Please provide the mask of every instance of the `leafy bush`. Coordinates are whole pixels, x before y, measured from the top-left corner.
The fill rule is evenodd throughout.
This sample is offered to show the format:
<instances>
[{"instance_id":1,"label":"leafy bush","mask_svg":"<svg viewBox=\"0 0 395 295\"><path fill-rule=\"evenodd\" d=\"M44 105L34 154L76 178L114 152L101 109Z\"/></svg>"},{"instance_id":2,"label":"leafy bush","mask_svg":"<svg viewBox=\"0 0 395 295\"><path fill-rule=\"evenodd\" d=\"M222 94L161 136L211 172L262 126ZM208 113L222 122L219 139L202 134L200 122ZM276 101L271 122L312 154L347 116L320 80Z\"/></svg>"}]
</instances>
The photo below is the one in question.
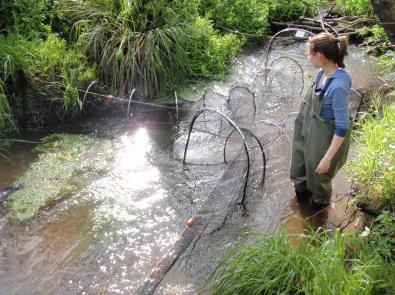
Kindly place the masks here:
<instances>
[{"instance_id":1,"label":"leafy bush","mask_svg":"<svg viewBox=\"0 0 395 295\"><path fill-rule=\"evenodd\" d=\"M355 16L356 15L372 15L374 12L373 7L370 0L336 0L336 4L338 8L342 13Z\"/></svg>"},{"instance_id":2,"label":"leafy bush","mask_svg":"<svg viewBox=\"0 0 395 295\"><path fill-rule=\"evenodd\" d=\"M65 40L61 39L56 35L50 33L45 41L32 43L31 54L26 56L26 62L25 71L27 75L35 75L41 78L52 82L66 80L65 77L72 72L78 72L77 76L74 80L76 86L80 86L95 78L93 69L87 66L87 60L85 56L76 49L70 48L67 45Z\"/></svg>"},{"instance_id":3,"label":"leafy bush","mask_svg":"<svg viewBox=\"0 0 395 295\"><path fill-rule=\"evenodd\" d=\"M317 0L307 0L303 1L295 0L267 0L263 1L269 6L268 20L270 23L274 21L291 21L297 19L301 16L314 16L317 12L316 6L317 4Z\"/></svg>"},{"instance_id":4,"label":"leafy bush","mask_svg":"<svg viewBox=\"0 0 395 295\"><path fill-rule=\"evenodd\" d=\"M58 36L50 34L44 42L36 43L32 50L31 59L27 58L29 65L26 70L26 75L35 76L45 81L54 82L52 88L40 82L33 84L34 88L38 91L52 99L60 102L60 107L57 111L60 118L67 116L73 116L79 113L82 108L77 87L83 87L89 82L95 79L95 70L88 66L87 59L79 50L68 47L65 40L61 39Z\"/></svg>"},{"instance_id":5,"label":"leafy bush","mask_svg":"<svg viewBox=\"0 0 395 295\"><path fill-rule=\"evenodd\" d=\"M355 201L368 204L372 207L378 209L386 209L395 212L395 201L394 197L395 193L395 104L389 107L384 106L382 117L379 118L371 116L367 120L362 126L358 139L360 143L357 149L357 158L350 163L350 167L353 174L352 181L358 189L358 194Z\"/></svg>"},{"instance_id":6,"label":"leafy bush","mask_svg":"<svg viewBox=\"0 0 395 295\"><path fill-rule=\"evenodd\" d=\"M246 33L254 34L263 36L267 31L269 25L268 22L268 6L263 2L256 0L202 0L201 8L202 14L220 25L233 30L237 30Z\"/></svg>"},{"instance_id":7,"label":"leafy bush","mask_svg":"<svg viewBox=\"0 0 395 295\"><path fill-rule=\"evenodd\" d=\"M11 1L2 1L0 7L0 34L9 33L17 33L26 36L35 36L49 33L50 29L49 25L45 25L44 22L47 16L48 12L47 6L50 1L46 0L15 0Z\"/></svg>"},{"instance_id":8,"label":"leafy bush","mask_svg":"<svg viewBox=\"0 0 395 295\"><path fill-rule=\"evenodd\" d=\"M232 34L219 35L213 28L211 22L206 19L198 17L193 24L189 25L187 29L187 33L189 41L186 48L190 62L188 67L192 77L205 78L221 78L228 68L231 60L240 52L242 41Z\"/></svg>"},{"instance_id":9,"label":"leafy bush","mask_svg":"<svg viewBox=\"0 0 395 295\"><path fill-rule=\"evenodd\" d=\"M316 12L316 0L308 0L304 1L292 0L263 0L265 1L253 0L244 1L242 0L201 0L201 14L212 20L220 25L233 30L237 30L244 33L256 34L258 36L265 36L272 21L288 21L296 19L302 15L314 15Z\"/></svg>"},{"instance_id":10,"label":"leafy bush","mask_svg":"<svg viewBox=\"0 0 395 295\"><path fill-rule=\"evenodd\" d=\"M393 280L384 281L395 274L395 266L382 260L375 248L371 246L362 238L348 238L336 231L334 239L330 239L328 235L319 230L302 237L303 241L296 245L290 243L286 234L281 231L271 236L264 236L256 235L251 237L251 241L247 244L238 244L213 273L209 281L209 287L213 287L212 294L249 294L354 294L358 295L367 294L390 294L395 289L391 284ZM355 248L354 252L349 250ZM382 274L386 276L378 277Z\"/></svg>"}]
</instances>

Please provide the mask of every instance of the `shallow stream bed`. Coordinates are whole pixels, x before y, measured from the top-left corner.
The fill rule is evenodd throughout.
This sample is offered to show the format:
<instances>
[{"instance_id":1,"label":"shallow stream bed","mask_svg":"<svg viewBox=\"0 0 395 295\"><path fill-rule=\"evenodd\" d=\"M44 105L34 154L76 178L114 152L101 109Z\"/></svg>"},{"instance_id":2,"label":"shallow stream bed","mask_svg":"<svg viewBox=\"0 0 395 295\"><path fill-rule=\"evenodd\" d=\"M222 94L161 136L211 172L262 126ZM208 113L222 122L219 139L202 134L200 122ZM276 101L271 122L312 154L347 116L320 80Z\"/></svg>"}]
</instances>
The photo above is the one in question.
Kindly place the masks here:
<instances>
[{"instance_id":1,"label":"shallow stream bed","mask_svg":"<svg viewBox=\"0 0 395 295\"><path fill-rule=\"evenodd\" d=\"M0 228L0 294L131 294L137 290L147 276L177 240L185 227L186 220L195 214L220 178L224 166L204 167L191 171L183 169L180 154L181 147L177 139L185 135L186 129L179 129L174 123L174 111L151 109L134 118L110 117L91 122L87 137L99 138L105 142L99 147L91 150L83 161L87 162L82 174L73 175L73 188L69 196L44 209L37 218L23 223L13 221L3 203L1 207ZM288 178L289 146L272 144L268 148L268 168L265 186L257 189L247 202L248 214L242 214L242 210L236 210L229 216L221 229L199 239L180 257L159 286L156 294L195 294L218 263L235 243L249 230L267 232L286 216L299 213L291 201L292 187ZM225 81L206 84L219 93L226 95L232 83L240 80L259 88L259 77L264 61L264 48L250 48L236 60L232 70ZM4 186L16 180L37 157L30 151L32 146L17 144L10 149L9 161L0 159L0 185ZM373 61L363 56L357 48L352 47L346 63L353 78L354 88L364 85L369 79L377 74ZM304 68L305 88L312 81L313 69L308 65L304 56L304 45L296 43L276 49L274 54L293 56ZM281 104L272 108L258 108L261 117L278 123L293 108L286 109ZM201 92L195 89L180 92L185 98L193 92L198 96ZM291 77L295 74L284 64L279 68ZM337 192L347 188L347 183L338 180ZM329 227L334 226L333 219L327 218L322 222ZM186 115L179 119L185 125L185 121ZM205 152L209 155L212 151L207 148ZM260 134L259 125L255 133Z\"/></svg>"}]
</instances>

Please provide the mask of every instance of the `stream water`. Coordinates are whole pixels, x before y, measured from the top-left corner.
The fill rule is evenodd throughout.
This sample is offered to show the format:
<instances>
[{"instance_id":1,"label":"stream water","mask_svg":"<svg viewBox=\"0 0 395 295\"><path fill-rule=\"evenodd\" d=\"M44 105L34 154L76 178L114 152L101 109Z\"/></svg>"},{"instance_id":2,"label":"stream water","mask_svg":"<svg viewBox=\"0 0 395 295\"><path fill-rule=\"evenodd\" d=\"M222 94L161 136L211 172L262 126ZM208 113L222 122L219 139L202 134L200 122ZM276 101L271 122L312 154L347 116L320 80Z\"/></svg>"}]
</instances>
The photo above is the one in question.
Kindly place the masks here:
<instances>
[{"instance_id":1,"label":"stream water","mask_svg":"<svg viewBox=\"0 0 395 295\"><path fill-rule=\"evenodd\" d=\"M220 177L221 166L218 170L202 167L195 175L185 171L179 158L175 157L176 139L185 134L185 130L180 130L169 122L174 121L174 112L166 110L150 110L127 122L122 118L106 117L91 121L88 129L90 135L105 138L106 144L101 148L91 153L90 157L107 168L99 173L81 180L72 196L47 209L35 220L24 223L16 223L9 219L6 208L1 207L0 228L0 294L130 294L136 291L146 277L178 239L187 219L195 214ZM269 153L268 173L265 188L259 188L248 201L248 214L244 215L237 211L230 217L219 231L203 237L183 254L165 277L156 294L195 294L218 263L235 243L249 229L266 232L291 211L292 187L288 179L287 154L283 147L273 144ZM236 60L231 72L225 81L205 85L225 95L234 81L244 81L252 84L263 67L264 48L250 48ZM12 146L8 160L0 159L0 187L12 182L37 158L30 150L33 146L19 143ZM357 48L352 47L345 63L353 78L353 87L357 88L377 74L373 61L363 56ZM289 55L299 61L305 70L305 87L312 78L313 69L306 63L303 44L294 44L276 49L276 54ZM288 111L275 109L264 112L265 116L273 120L282 118ZM187 96L193 91L185 90L182 95ZM285 72L293 69L281 68Z\"/></svg>"}]
</instances>

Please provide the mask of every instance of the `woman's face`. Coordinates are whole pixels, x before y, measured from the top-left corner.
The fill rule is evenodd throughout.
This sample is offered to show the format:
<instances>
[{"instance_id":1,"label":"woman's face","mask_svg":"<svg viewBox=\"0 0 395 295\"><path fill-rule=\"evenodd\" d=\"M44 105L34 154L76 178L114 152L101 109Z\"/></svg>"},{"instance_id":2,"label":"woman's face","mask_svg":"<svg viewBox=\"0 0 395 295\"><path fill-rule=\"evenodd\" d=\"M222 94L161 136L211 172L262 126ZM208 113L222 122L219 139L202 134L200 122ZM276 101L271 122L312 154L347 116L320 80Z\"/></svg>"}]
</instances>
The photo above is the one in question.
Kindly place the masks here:
<instances>
[{"instance_id":1,"label":"woman's face","mask_svg":"<svg viewBox=\"0 0 395 295\"><path fill-rule=\"evenodd\" d=\"M307 42L306 45L306 54L309 61L312 65L314 68L318 69L322 67L322 59L323 55L321 53L312 51L311 48L311 46L309 42Z\"/></svg>"}]
</instances>

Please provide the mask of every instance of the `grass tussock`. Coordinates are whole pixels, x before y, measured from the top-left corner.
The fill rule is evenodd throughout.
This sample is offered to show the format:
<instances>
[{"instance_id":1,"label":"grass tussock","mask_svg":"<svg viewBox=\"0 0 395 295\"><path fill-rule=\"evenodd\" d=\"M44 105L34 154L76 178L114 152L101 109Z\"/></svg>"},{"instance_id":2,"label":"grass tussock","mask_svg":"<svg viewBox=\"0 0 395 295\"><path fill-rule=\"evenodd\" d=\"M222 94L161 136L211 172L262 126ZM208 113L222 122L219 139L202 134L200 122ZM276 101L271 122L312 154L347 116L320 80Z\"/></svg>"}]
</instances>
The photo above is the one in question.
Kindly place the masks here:
<instances>
[{"instance_id":1,"label":"grass tussock","mask_svg":"<svg viewBox=\"0 0 395 295\"><path fill-rule=\"evenodd\" d=\"M359 143L356 149L357 155L356 159L350 163L350 167L352 175L352 182L359 192L354 201L361 203L367 203L372 207L378 209L385 209L395 213L395 116L395 105L380 107L378 103L373 103L373 115L366 115L362 126L358 133L357 139Z\"/></svg>"},{"instance_id":2,"label":"grass tussock","mask_svg":"<svg viewBox=\"0 0 395 295\"><path fill-rule=\"evenodd\" d=\"M251 235L249 244L238 244L228 256L218 267L211 276L207 285L212 294L249 294L359 294L393 294L394 286L395 268L392 261L384 258L362 237L347 238L337 230L334 238L330 239L327 234L321 231L313 232L306 236L296 247L289 242L289 237L282 230L270 236L263 236L256 234Z\"/></svg>"},{"instance_id":3,"label":"grass tussock","mask_svg":"<svg viewBox=\"0 0 395 295\"><path fill-rule=\"evenodd\" d=\"M74 32L86 55L98 65L100 75L106 84L110 86L120 94L130 93L133 88L139 88L147 95L155 95L162 91L169 85L180 79L181 76L186 74L187 56L185 49L186 35L184 26L180 23L168 20L174 14L171 5L165 9L166 1L159 1L154 4L141 1L117 1L112 4L107 1L92 0L86 1L63 0L63 11L72 18L74 25Z\"/></svg>"}]
</instances>

